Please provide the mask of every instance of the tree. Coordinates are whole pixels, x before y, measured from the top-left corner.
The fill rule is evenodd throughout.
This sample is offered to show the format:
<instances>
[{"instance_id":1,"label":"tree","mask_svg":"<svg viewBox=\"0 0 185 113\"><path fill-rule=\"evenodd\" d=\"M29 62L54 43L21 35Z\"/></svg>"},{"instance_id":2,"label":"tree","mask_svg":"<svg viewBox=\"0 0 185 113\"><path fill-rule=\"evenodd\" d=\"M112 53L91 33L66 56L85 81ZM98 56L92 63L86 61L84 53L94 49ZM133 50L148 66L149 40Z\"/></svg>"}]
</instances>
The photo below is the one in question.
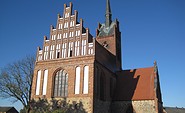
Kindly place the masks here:
<instances>
[{"instance_id":1,"label":"tree","mask_svg":"<svg viewBox=\"0 0 185 113\"><path fill-rule=\"evenodd\" d=\"M61 99L57 100L55 98L51 98L53 99L49 101L47 99L43 98L39 98L37 101L33 99L30 102L31 111L29 112L34 113L88 113L85 110L83 105L82 102L80 102L72 101L72 103L68 103L66 100L66 98ZM23 110L21 110L20 113L25 113L25 111Z\"/></svg>"},{"instance_id":2,"label":"tree","mask_svg":"<svg viewBox=\"0 0 185 113\"><path fill-rule=\"evenodd\" d=\"M8 65L2 69L1 68L0 77L0 97L3 98L9 98L11 99L13 103L19 101L20 101L28 113L29 111L29 103L31 96L31 92L32 80L33 76L34 64L35 60L34 57L33 57L30 56L23 59Z\"/></svg>"}]
</instances>

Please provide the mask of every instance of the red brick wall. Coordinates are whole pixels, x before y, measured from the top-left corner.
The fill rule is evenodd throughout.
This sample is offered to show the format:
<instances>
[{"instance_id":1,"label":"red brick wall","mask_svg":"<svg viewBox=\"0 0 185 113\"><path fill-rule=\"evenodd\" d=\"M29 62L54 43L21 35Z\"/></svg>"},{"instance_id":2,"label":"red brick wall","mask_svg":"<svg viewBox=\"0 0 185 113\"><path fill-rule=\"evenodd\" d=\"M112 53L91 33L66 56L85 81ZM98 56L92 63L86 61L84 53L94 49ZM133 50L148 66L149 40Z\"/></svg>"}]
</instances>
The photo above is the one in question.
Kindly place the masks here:
<instances>
[{"instance_id":1,"label":"red brick wall","mask_svg":"<svg viewBox=\"0 0 185 113\"><path fill-rule=\"evenodd\" d=\"M66 71L68 74L68 97L75 97L88 96L92 97L93 95L93 85L94 63L94 56L88 56L84 57L81 57L64 59L50 60L46 61L42 61L36 62L36 66L35 67L33 80L32 91L31 97L33 98L37 98L42 97L44 96L42 94L43 73L45 69L48 69L48 78L47 89L47 93L44 97L49 98L50 98L53 96L54 80L54 75L56 74L57 70L62 69L66 70ZM88 67L89 65L89 93L86 95L82 94L83 86L83 67L87 65ZM74 89L75 83L74 85L75 77L75 67L78 67L76 66L80 66L81 70L81 77L80 81L81 81L80 89L80 93L79 95L75 95L74 93ZM40 88L40 95L35 95L36 87L37 71L40 70L42 71L41 77Z\"/></svg>"}]
</instances>

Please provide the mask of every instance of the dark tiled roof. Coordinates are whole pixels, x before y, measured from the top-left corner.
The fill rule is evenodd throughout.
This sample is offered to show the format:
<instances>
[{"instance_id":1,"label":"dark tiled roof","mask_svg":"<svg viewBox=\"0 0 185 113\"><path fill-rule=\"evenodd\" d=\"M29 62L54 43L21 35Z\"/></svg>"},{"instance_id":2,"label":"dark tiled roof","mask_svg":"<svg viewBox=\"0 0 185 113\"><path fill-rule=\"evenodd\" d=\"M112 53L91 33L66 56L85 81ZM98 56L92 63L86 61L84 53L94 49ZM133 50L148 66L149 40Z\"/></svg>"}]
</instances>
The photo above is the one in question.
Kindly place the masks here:
<instances>
[{"instance_id":1,"label":"dark tiled roof","mask_svg":"<svg viewBox=\"0 0 185 113\"><path fill-rule=\"evenodd\" d=\"M150 68L144 68L129 70L124 70L120 72L117 73L117 84L115 98L113 99L121 101L133 100L153 100L155 97L154 90L154 80L155 76L154 69L156 68L152 67L148 67Z\"/></svg>"},{"instance_id":2,"label":"dark tiled roof","mask_svg":"<svg viewBox=\"0 0 185 113\"><path fill-rule=\"evenodd\" d=\"M164 107L165 111L168 113L185 113L185 108L171 107Z\"/></svg>"},{"instance_id":3,"label":"dark tiled roof","mask_svg":"<svg viewBox=\"0 0 185 113\"><path fill-rule=\"evenodd\" d=\"M116 24L116 22L112 22L110 26L107 28L106 29L105 24L102 24L100 29L99 30L98 28L99 32L98 36L100 37L109 36L114 34L114 27Z\"/></svg>"},{"instance_id":4,"label":"dark tiled roof","mask_svg":"<svg viewBox=\"0 0 185 113\"><path fill-rule=\"evenodd\" d=\"M5 112L11 109L13 107L0 107L0 112Z\"/></svg>"},{"instance_id":5,"label":"dark tiled roof","mask_svg":"<svg viewBox=\"0 0 185 113\"><path fill-rule=\"evenodd\" d=\"M13 113L18 113L18 111L13 107L0 107L0 112L4 112Z\"/></svg>"}]
</instances>

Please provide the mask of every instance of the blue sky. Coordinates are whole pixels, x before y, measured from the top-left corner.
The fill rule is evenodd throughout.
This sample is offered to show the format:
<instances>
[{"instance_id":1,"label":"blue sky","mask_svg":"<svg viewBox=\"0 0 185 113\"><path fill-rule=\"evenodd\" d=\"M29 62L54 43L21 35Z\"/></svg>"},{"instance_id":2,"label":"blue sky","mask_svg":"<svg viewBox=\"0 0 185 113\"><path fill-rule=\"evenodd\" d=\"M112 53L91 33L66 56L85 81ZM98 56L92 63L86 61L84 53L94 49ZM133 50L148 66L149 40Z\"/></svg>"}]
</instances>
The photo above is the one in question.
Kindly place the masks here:
<instances>
[{"instance_id":1,"label":"blue sky","mask_svg":"<svg viewBox=\"0 0 185 113\"><path fill-rule=\"evenodd\" d=\"M120 29L122 33L122 61L123 69L141 68L144 67L153 66L153 62L156 60L158 64L163 101L165 106L172 106L185 107L185 87L185 72L184 74L185 68L185 0L110 0L113 16L113 20L118 19L120 23ZM0 47L1 51L0 58L0 68L6 66L6 64L11 63L25 57L27 55L32 55L36 53L37 46L42 46L44 34L49 37L50 24L56 26L57 18L57 14L63 14L63 4L66 3L73 2L73 10L77 10L79 13L78 17L84 19L84 27L88 27L92 35L95 36L95 31L99 22L104 23L105 7L106 0L59 0L15 0L0 0ZM19 110L21 107L20 103L11 104L8 100L4 100L0 99L0 106L14 106Z\"/></svg>"}]
</instances>

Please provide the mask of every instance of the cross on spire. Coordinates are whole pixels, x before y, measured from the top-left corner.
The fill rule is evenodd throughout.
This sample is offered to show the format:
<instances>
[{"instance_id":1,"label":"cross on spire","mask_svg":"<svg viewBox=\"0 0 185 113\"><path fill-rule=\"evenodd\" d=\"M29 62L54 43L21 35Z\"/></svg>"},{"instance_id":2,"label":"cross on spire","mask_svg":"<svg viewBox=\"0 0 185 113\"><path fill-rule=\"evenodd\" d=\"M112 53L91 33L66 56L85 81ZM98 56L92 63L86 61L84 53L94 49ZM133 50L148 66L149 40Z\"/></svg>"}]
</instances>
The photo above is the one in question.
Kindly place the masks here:
<instances>
[{"instance_id":1,"label":"cross on spire","mask_svg":"<svg viewBox=\"0 0 185 113\"><path fill-rule=\"evenodd\" d=\"M112 16L111 11L110 2L111 1L107 0L106 7L106 11L105 18L106 16L105 26L106 28L109 27L112 22Z\"/></svg>"}]
</instances>

